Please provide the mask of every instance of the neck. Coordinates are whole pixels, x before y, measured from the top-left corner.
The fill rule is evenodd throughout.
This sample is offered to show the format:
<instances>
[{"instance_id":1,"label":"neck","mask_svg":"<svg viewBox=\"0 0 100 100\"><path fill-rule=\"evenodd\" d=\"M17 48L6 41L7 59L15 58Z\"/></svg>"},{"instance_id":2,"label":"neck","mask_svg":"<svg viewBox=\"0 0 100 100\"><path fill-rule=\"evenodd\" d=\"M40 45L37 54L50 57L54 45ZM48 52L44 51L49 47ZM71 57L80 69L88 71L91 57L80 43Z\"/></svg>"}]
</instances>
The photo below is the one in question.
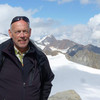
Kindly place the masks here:
<instances>
[{"instance_id":1,"label":"neck","mask_svg":"<svg viewBox=\"0 0 100 100\"><path fill-rule=\"evenodd\" d=\"M25 53L29 48L29 46L28 46L25 48L19 48L15 46L21 53Z\"/></svg>"}]
</instances>

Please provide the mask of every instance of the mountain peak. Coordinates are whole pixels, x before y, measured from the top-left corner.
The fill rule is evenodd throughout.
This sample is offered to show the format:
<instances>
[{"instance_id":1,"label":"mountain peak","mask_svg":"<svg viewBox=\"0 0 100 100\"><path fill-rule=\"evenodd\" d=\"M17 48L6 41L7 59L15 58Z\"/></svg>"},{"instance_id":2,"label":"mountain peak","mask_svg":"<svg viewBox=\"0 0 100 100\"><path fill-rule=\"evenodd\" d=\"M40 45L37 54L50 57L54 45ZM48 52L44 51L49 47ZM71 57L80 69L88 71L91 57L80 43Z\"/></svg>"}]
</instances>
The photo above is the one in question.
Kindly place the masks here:
<instances>
[{"instance_id":1,"label":"mountain peak","mask_svg":"<svg viewBox=\"0 0 100 100\"><path fill-rule=\"evenodd\" d=\"M49 35L45 37L45 40L51 41L52 40L56 40L56 39L53 35Z\"/></svg>"},{"instance_id":2,"label":"mountain peak","mask_svg":"<svg viewBox=\"0 0 100 100\"><path fill-rule=\"evenodd\" d=\"M50 35L46 36L39 41L39 43L42 43L42 45L48 45L56 41L56 39L53 35Z\"/></svg>"}]
</instances>

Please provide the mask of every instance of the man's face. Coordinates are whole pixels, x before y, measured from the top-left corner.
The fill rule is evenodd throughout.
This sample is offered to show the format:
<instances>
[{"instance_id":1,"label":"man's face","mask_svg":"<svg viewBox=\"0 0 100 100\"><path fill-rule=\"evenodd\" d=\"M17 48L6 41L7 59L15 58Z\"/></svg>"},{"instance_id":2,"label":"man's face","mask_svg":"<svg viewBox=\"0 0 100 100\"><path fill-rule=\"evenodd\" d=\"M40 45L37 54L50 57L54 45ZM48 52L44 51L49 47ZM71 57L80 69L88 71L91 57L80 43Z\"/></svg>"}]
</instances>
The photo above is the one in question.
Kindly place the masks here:
<instances>
[{"instance_id":1,"label":"man's face","mask_svg":"<svg viewBox=\"0 0 100 100\"><path fill-rule=\"evenodd\" d=\"M19 48L20 52L21 50L24 51L22 50L27 49L29 41L29 39L31 35L31 28L30 30L29 26L25 21L21 20L20 21L14 22L11 27L12 28L8 30L10 31L8 31L10 36L12 39L14 43L14 44L18 50Z\"/></svg>"}]
</instances>

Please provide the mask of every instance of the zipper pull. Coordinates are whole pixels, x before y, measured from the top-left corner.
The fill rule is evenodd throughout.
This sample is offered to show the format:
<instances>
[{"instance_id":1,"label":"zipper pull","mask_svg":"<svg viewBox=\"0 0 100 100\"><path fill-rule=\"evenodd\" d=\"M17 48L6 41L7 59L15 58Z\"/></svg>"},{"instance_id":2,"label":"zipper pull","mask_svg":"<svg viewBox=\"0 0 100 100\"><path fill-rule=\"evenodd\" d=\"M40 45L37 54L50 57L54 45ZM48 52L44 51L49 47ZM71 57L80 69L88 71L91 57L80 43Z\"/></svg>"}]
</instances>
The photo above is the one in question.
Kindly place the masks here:
<instances>
[{"instance_id":1,"label":"zipper pull","mask_svg":"<svg viewBox=\"0 0 100 100\"><path fill-rule=\"evenodd\" d=\"M25 81L23 84L23 87L27 86L26 85Z\"/></svg>"}]
</instances>

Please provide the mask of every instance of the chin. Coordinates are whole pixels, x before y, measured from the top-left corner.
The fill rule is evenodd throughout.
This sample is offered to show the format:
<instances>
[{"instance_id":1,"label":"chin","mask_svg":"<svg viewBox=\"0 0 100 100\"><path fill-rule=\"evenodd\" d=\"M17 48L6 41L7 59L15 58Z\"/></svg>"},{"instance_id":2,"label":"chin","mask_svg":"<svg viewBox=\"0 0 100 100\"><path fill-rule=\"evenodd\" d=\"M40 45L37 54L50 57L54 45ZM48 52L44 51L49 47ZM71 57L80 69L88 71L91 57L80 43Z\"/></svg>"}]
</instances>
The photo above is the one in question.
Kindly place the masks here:
<instances>
[{"instance_id":1,"label":"chin","mask_svg":"<svg viewBox=\"0 0 100 100\"><path fill-rule=\"evenodd\" d=\"M26 48L27 46L27 44L22 44L18 46L21 48Z\"/></svg>"}]
</instances>

